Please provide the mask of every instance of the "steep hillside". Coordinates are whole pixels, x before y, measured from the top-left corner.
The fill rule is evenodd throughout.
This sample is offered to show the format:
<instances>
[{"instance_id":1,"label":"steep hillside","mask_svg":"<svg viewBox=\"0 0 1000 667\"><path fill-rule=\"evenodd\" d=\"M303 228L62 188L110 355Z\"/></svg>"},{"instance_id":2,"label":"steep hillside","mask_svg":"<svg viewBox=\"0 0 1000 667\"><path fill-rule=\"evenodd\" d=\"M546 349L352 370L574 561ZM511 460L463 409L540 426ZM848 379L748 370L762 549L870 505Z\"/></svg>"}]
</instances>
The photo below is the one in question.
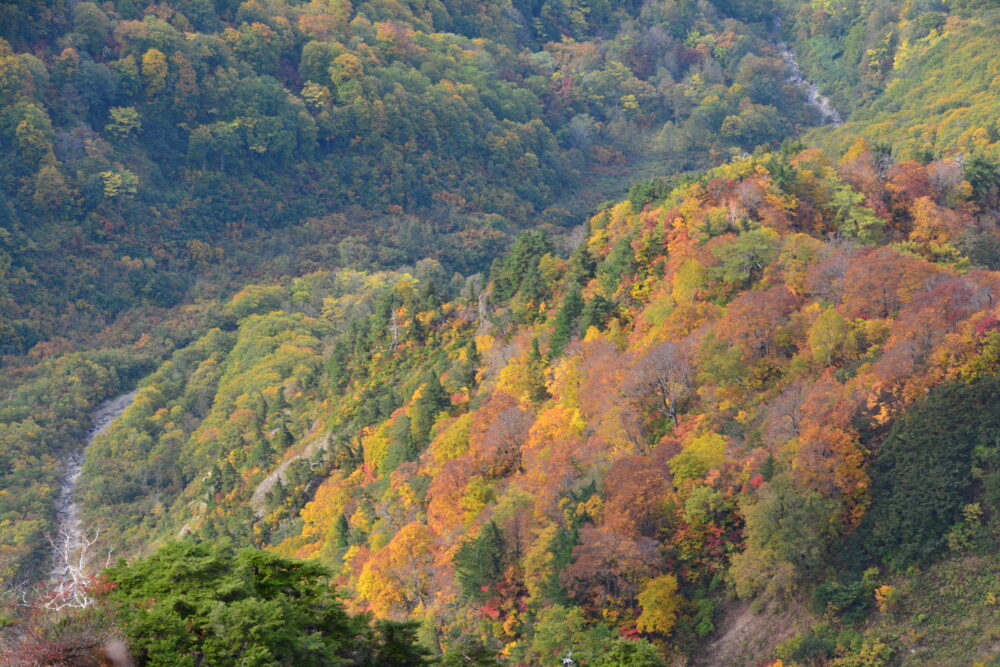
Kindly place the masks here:
<instances>
[{"instance_id":1,"label":"steep hillside","mask_svg":"<svg viewBox=\"0 0 1000 667\"><path fill-rule=\"evenodd\" d=\"M632 170L658 175L635 193L662 191L677 171L715 163L762 143L773 144L818 120L801 89L787 82L766 6L727 3L587 4L571 3L431 3L181 5L83 2L42 13L31 3L4 4L0 23L9 41L0 45L0 152L5 163L0 216L0 352L6 353L0 381L14 390L0 419L0 437L17 443L0 473L0 488L18 500L3 508L0 543L12 554L1 569L15 582L35 572L51 526L61 457L80 443L88 411L123 383L88 381L86 372L50 376L54 367L76 364L72 353L112 349L125 365L157 364L216 326L230 334L236 318L223 312L222 302L249 282L338 270L396 269L431 257L443 267L442 290L457 270L466 276L484 270L524 226L557 233L581 222L608 193L624 193ZM51 420L34 381L73 400L72 409ZM116 369L98 364L112 378Z\"/></svg>"},{"instance_id":2,"label":"steep hillside","mask_svg":"<svg viewBox=\"0 0 1000 667\"><path fill-rule=\"evenodd\" d=\"M38 10L26 1L0 7L0 154L15 167L0 178L0 344L6 356L0 412L0 603L10 612L45 572L63 464L87 431L87 413L103 399L136 388L135 402L89 446L76 496L88 536L127 559L81 588L91 611L28 617L0 636L0 661L74 632L126 639L142 664L426 664L426 651L446 665L553 665L566 658L591 666L993 664L996 650L1000 523L1000 160L996 10L991 2L660 0L653 2L268 2L150 4L122 1ZM827 127L791 75L782 39L844 114L845 124Z\"/></svg>"},{"instance_id":3,"label":"steep hillside","mask_svg":"<svg viewBox=\"0 0 1000 667\"><path fill-rule=\"evenodd\" d=\"M94 524L110 526L138 546L181 534L270 545L281 554L316 559L334 570L354 609L423 621L428 645L444 648L470 633L518 663L541 664L567 652L596 656L614 635L642 636L673 654L696 655L728 593L765 602L812 593L818 612L828 607L848 622L865 617L886 581L878 568L925 564L945 551L992 543L995 421L988 407L995 399L999 273L980 268L959 250L970 236L995 239L954 160L897 163L876 178L875 155L860 143L836 165L816 149L755 155L716 169L660 198L618 204L590 220L588 240L562 260L542 234L524 234L497 264L481 296L473 283L451 282L431 261L409 274L318 274L281 285L245 289L227 308L238 329L211 332L144 381L136 402L88 455L85 498ZM856 644L830 644L829 653L865 651L883 638L858 635Z\"/></svg>"},{"instance_id":4,"label":"steep hillside","mask_svg":"<svg viewBox=\"0 0 1000 667\"><path fill-rule=\"evenodd\" d=\"M825 131L815 134L815 140L837 152L843 151L854 136L862 135L874 144L894 150L902 157L927 159L945 152L962 155L969 160L971 181L981 178L976 172L978 161L1000 160L1000 129L997 125L997 109L1000 104L1000 58L995 45L1000 38L1000 11L995 16L964 20L953 18L921 39L901 45L883 92L865 108L857 111L846 124L834 132Z\"/></svg>"},{"instance_id":5,"label":"steep hillside","mask_svg":"<svg viewBox=\"0 0 1000 667\"><path fill-rule=\"evenodd\" d=\"M826 94L830 95L838 108L853 112L867 107L893 86L895 80L910 79L910 85L919 85L925 82L911 77L912 70L906 70L930 46L972 24L996 25L998 7L993 0L919 0L911 2L892 0L779 0L783 28L793 44L808 77L817 81ZM974 30L964 30L965 39L954 44L977 45L983 48L966 52L988 58L994 57L990 36ZM980 72L970 67L963 72L974 76ZM961 77L948 82L961 85Z\"/></svg>"},{"instance_id":6,"label":"steep hillside","mask_svg":"<svg viewBox=\"0 0 1000 667\"><path fill-rule=\"evenodd\" d=\"M7 3L0 13L0 154L5 164L0 191L0 353L5 353L2 383L16 389L0 422L12 464L0 469L0 487L18 500L3 508L2 544L16 555L5 561L6 577L19 580L46 540L58 481L58 458L80 441L88 411L120 384L85 381L86 373L51 376L51 367L75 364L68 352L112 348L129 364L156 363L215 326L233 326L217 302L255 279L348 268L400 267L429 256L464 275L486 269L522 227L556 230L579 223L608 192L623 193L634 164L663 173L718 162L730 151L778 141L815 121L799 88L783 84L784 67L771 43L764 12L686 3L641 8L634 3L343 3L148 4L128 2L57 5L45 13L34 3ZM33 386L33 380L73 398L71 411L49 420Z\"/></svg>"},{"instance_id":7,"label":"steep hillside","mask_svg":"<svg viewBox=\"0 0 1000 667\"><path fill-rule=\"evenodd\" d=\"M666 172L716 165L731 151L775 144L816 121L798 88L783 84L784 67L770 41L769 2L752 11L720 3L494 2L317 2L158 3L123 1L106 3L5 3L0 13L0 86L0 157L7 165L0 183L0 354L22 353L53 338L65 351L136 307L161 308L239 287L261 275L298 273L330 265L393 268L430 256L465 274L484 269L523 227L578 225L598 201L623 194L633 165L655 162Z\"/></svg>"}]
</instances>

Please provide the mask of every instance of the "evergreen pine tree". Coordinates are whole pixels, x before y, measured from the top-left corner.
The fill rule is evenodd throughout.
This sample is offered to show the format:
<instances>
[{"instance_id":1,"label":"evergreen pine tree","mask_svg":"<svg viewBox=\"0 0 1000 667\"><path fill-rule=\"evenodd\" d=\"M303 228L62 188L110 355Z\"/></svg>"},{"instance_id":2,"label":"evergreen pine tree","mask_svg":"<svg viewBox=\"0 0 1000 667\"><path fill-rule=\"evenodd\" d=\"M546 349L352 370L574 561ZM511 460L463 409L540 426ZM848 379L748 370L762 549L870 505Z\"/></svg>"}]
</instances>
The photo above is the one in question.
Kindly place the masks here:
<instances>
[{"instance_id":1,"label":"evergreen pine tree","mask_svg":"<svg viewBox=\"0 0 1000 667\"><path fill-rule=\"evenodd\" d=\"M413 445L421 450L427 443L435 418L439 412L450 404L448 395L443 387L437 374L431 374L419 390L418 396L413 404L410 415L410 422Z\"/></svg>"},{"instance_id":2,"label":"evergreen pine tree","mask_svg":"<svg viewBox=\"0 0 1000 667\"><path fill-rule=\"evenodd\" d=\"M560 355L577 331L577 324L584 307L579 285L573 285L564 300L561 308L556 317L554 331L550 342L551 356L554 358Z\"/></svg>"},{"instance_id":3,"label":"evergreen pine tree","mask_svg":"<svg viewBox=\"0 0 1000 667\"><path fill-rule=\"evenodd\" d=\"M487 595L483 588L502 580L505 562L505 543L502 533L494 522L490 520L476 537L465 541L459 548L454 557L457 580L465 596L481 599Z\"/></svg>"},{"instance_id":4,"label":"evergreen pine tree","mask_svg":"<svg viewBox=\"0 0 1000 667\"><path fill-rule=\"evenodd\" d=\"M528 358L528 375L529 381L528 396L531 401L536 404L540 404L550 398L545 379L545 370L547 366L547 362L540 352L538 341L534 338Z\"/></svg>"}]
</instances>

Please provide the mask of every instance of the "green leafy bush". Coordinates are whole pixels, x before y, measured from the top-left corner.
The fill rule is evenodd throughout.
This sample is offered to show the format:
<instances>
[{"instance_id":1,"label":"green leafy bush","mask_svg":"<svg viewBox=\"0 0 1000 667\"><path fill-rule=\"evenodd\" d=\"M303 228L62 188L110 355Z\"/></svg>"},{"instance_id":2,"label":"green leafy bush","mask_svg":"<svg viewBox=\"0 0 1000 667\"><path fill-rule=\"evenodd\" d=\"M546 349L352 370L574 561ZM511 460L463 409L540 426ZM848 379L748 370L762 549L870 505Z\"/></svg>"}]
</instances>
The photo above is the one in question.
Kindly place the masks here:
<instances>
[{"instance_id":1,"label":"green leafy bush","mask_svg":"<svg viewBox=\"0 0 1000 667\"><path fill-rule=\"evenodd\" d=\"M318 564L285 559L257 549L232 550L224 543L173 542L131 565L118 564L106 571L105 601L114 612L138 662L148 666L245 665L391 665L412 666L425 665L426 651L416 644L413 624L381 622L373 626L368 617L348 615L327 579L330 574Z\"/></svg>"}]
</instances>

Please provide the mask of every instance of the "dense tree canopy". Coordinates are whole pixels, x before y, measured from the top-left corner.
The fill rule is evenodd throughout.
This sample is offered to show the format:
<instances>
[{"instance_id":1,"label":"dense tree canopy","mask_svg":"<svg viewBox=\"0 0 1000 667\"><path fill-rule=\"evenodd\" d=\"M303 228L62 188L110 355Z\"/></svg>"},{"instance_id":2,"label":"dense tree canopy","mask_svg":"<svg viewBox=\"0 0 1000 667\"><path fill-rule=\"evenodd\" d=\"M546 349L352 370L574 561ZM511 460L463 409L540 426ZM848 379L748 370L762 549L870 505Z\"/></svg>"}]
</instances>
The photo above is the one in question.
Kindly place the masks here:
<instances>
[{"instance_id":1,"label":"dense tree canopy","mask_svg":"<svg viewBox=\"0 0 1000 667\"><path fill-rule=\"evenodd\" d=\"M953 555L994 566L1000 492L994 413L1000 358L1000 170L995 138L995 13L969 2L482 2L192 2L172 5L131 1L54 6L43 18L25 2L0 7L0 156L14 166L0 178L0 332L7 392L0 407L0 579L13 602L41 572L66 458L86 435L88 413L103 399L136 387L135 401L88 448L76 496L86 528L124 556L161 551L108 570L91 592L122 621L116 628L143 664L424 664L432 654L444 664L662 665L707 653L723 665L724 642L707 641L737 598L755 601L749 613L791 606L797 636L769 636L752 659L880 665L921 639L873 633L872 624L899 611L921 568ZM829 88L849 122L813 130L808 145L782 140L819 119L780 56L782 35L812 73L825 53L853 73ZM589 206L649 170L656 174L578 226ZM981 68L950 99L933 99L965 59ZM28 638L31 620L15 623L8 637Z\"/></svg>"}]
</instances>

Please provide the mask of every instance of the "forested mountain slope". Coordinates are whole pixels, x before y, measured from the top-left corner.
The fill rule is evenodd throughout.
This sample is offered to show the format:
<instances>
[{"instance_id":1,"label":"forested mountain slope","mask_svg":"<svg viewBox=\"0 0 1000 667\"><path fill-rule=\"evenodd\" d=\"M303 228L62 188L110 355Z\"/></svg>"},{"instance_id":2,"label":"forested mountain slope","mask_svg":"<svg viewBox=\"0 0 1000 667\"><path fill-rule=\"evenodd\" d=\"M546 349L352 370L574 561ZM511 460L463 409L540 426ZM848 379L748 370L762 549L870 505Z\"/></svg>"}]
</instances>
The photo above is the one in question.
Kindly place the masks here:
<instances>
[{"instance_id":1,"label":"forested mountain slope","mask_svg":"<svg viewBox=\"0 0 1000 667\"><path fill-rule=\"evenodd\" d=\"M591 219L588 240L562 260L542 234L525 233L491 271L485 320L468 285L452 284L433 262L422 263L417 274L320 273L279 286L247 288L227 308L238 329L210 332L143 382L136 402L88 455L84 498L94 523L111 527L137 547L177 534L271 545L284 555L313 558L332 568L355 609L424 621L425 640L441 648L472 634L516 663L545 664L571 649L581 658L598 656L615 634L641 635L675 654L696 654L727 592L763 601L812 592L818 604L855 619L874 607L884 567L926 564L947 549L972 550L993 540L995 418L998 274L971 263L958 249L973 235L995 237L996 229L980 229L994 214L975 201L956 161L898 162L878 177L872 150L860 142L836 164L816 149L761 153L713 170L662 198L622 202ZM831 652L867 651L878 638L859 636L856 644L829 644ZM264 481L281 461L290 462L273 485Z\"/></svg>"},{"instance_id":2,"label":"forested mountain slope","mask_svg":"<svg viewBox=\"0 0 1000 667\"><path fill-rule=\"evenodd\" d=\"M990 32L980 30L985 25L996 25L995 0L916 0L910 3L892 0L780 0L782 27L789 37L809 78L818 82L826 94L831 96L838 108L853 112L866 108L892 87L895 79L906 79L911 87L928 82L913 74L930 71L941 57L926 59L925 52L943 39L950 40L956 49L959 45L980 47L965 52L966 57L992 57ZM941 80L949 86L962 86L967 77L974 79L988 73L970 64L961 77ZM958 31L964 31L962 40L954 40ZM937 94L946 94L949 90L941 89ZM971 25L980 28L966 30ZM930 114L933 108L924 108Z\"/></svg>"},{"instance_id":3,"label":"forested mountain slope","mask_svg":"<svg viewBox=\"0 0 1000 667\"><path fill-rule=\"evenodd\" d=\"M884 148L892 148L898 155L909 158L933 156L943 152L961 153L970 158L996 160L1000 152L1000 129L997 125L997 107L1000 100L1000 57L995 46L1000 37L1000 24L995 13L947 16L940 11L915 15L910 11L910 20L902 19L900 25L886 27L895 38L890 54L881 56L886 63L878 79L881 89L878 95L852 115L851 121L834 132L823 131L815 134L815 141L839 153L859 134Z\"/></svg>"},{"instance_id":4,"label":"forested mountain slope","mask_svg":"<svg viewBox=\"0 0 1000 667\"><path fill-rule=\"evenodd\" d=\"M85 410L132 380L133 369L156 363L212 327L233 325L218 301L255 277L301 275L333 267L394 268L431 256L445 266L445 279L486 269L521 227L558 230L581 222L602 185L624 192L633 163L660 164L662 174L721 161L732 151L777 142L816 120L800 89L785 82L766 7L679 3L597 5L573 3L482 4L358 3L208 5L83 2L42 11L32 3L5 3L2 11L0 146L4 162L0 227L0 344L6 354L2 381L14 389L3 412L3 486L10 494L2 525L7 576L16 580L45 548L60 459L85 433ZM92 362L94 349L115 348Z\"/></svg>"},{"instance_id":5,"label":"forested mountain slope","mask_svg":"<svg viewBox=\"0 0 1000 667\"><path fill-rule=\"evenodd\" d=\"M70 355L51 343L34 348L1 412L3 582L17 582L44 560L60 458L85 431L87 408L138 383L136 402L88 449L79 494L86 523L125 556L154 555L110 570L93 591L106 631L126 637L141 662L170 665L169 650L234 661L226 605L257 605L301 622L287 576L336 621L325 640L350 661L418 643L447 664L553 664L570 655L579 664L967 664L997 659L1000 399L1000 170L995 10L987 3L816 2L511 3L258 4L135 8L142 21L98 7L112 25L99 49L65 38L97 66L160 47L123 47L132 34L184 34L176 43L209 91L231 67L235 92L249 77L303 112L274 118L311 118L318 134L309 154L254 152L249 142L191 153L198 130L244 133L267 124L226 92L156 139L129 133L106 153L137 175L142 163L164 186L74 210L47 231L26 171L10 199L12 239L33 239L30 253L11 252L11 277L45 256L44 243L101 215L123 225L89 238L112 255L150 237L199 254L196 303L153 311L129 301L120 321ZM560 232L576 218L560 198L653 159L664 171L589 218L577 245ZM847 114L846 123L781 140L816 120L773 44L783 37ZM61 28L33 23L30 8L9 5L11 65L39 69L24 50L45 53ZM235 45L285 25L301 47L301 62L280 49L267 74ZM878 79L819 73L825 51L843 49L833 67L857 72L882 25L891 26L889 61ZM491 101L454 112L473 125L458 145L451 120L439 126L440 145L421 162L422 135L457 96ZM315 654L279 633L254 641L262 665ZM174 567L207 583L212 602L201 606L197 585L168 600L159 570ZM28 316L12 286L9 318L53 323L65 305L52 296ZM312 585L321 578L344 594L346 611L420 626L373 625L345 614ZM142 87L130 100L146 132L166 109ZM228 242L213 227L234 205L248 216ZM322 117L305 92L312 81L334 126L324 149ZM509 170L498 165L497 127L512 131ZM306 51L329 56L314 80L301 77ZM18 97L8 114L43 108L44 98ZM54 143L36 165L68 170ZM128 250L152 285L166 275ZM72 331L98 330L115 308L99 306L93 322ZM517 118L495 106L534 98ZM192 281L191 265L170 260L167 270ZM552 152L527 150L528 129ZM255 546L280 556L233 551L230 546ZM174 226L146 223L169 209ZM359 112L383 107L388 125ZM271 196L287 207L265 220ZM18 280L29 301L44 292ZM375 169L397 155L399 171ZM175 165L165 155L188 141ZM254 583L273 571L283 584ZM249 275L234 297L217 298ZM402 663L423 664L417 648Z\"/></svg>"},{"instance_id":6,"label":"forested mountain slope","mask_svg":"<svg viewBox=\"0 0 1000 667\"><path fill-rule=\"evenodd\" d=\"M212 302L256 275L302 273L322 268L396 266L431 255L466 274L483 269L524 226L557 228L583 219L562 205L587 195L586 179L606 173L623 188L630 162L650 157L679 168L721 160L728 148L779 140L812 119L798 89L781 85L782 66L767 39L769 26L757 15L730 14L725 7L685 5L580 7L576 5L317 4L173 5L131 3L55 5L48 14L29 2L4 4L0 148L5 164L0 223L0 345L6 353L33 350L29 362L92 346L127 348L128 366L158 358L226 318ZM40 387L14 398L4 420L9 448L3 488L20 490L4 515L19 528L4 543L26 554L43 547L59 454L81 437L85 407L108 395L119 382L82 382L70 393L48 366L7 373L7 384ZM37 397L47 390L73 394L70 426L34 411ZM715 133L728 117L750 119L748 134ZM167 306L197 297L199 305L169 310ZM13 368L24 365L24 357L7 357ZM651 150L653 135L668 136Z\"/></svg>"},{"instance_id":7,"label":"forested mountain slope","mask_svg":"<svg viewBox=\"0 0 1000 667\"><path fill-rule=\"evenodd\" d=\"M344 0L150 3L126 0L104 3L4 3L0 11L0 155L5 163L0 204L0 300L0 352L17 354L53 337L72 349L81 333L95 333L125 311L174 305L223 285L232 289L263 271L281 274L328 264L394 267L429 256L464 274L481 270L525 227L576 225L598 200L589 184L612 174L612 192L623 193L631 164L654 159L668 173L718 163L732 149L749 150L763 142L777 143L815 121L798 87L783 85L784 67L772 45L771 4L754 3L754 9L695 2L348 2Z\"/></svg>"}]
</instances>

